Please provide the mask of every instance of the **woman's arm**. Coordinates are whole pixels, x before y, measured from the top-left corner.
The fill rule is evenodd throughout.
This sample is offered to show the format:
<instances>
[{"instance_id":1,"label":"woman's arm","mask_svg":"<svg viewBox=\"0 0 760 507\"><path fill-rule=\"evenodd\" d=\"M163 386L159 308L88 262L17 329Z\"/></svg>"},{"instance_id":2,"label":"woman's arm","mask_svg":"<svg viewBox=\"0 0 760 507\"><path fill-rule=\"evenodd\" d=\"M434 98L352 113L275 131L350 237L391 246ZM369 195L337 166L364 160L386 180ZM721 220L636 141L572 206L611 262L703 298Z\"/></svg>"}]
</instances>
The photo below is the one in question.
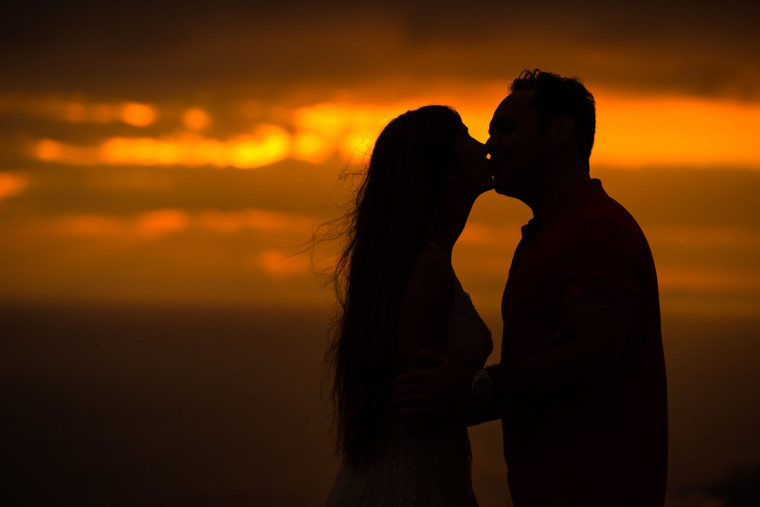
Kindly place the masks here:
<instances>
[{"instance_id":1,"label":"woman's arm","mask_svg":"<svg viewBox=\"0 0 760 507\"><path fill-rule=\"evenodd\" d=\"M403 372L426 370L431 365L418 353L421 348L443 353L445 349L445 342L448 329L448 319L453 303L453 274L449 259L434 249L426 248L421 253L413 268L401 299L398 332L399 345ZM426 414L419 417L401 415L407 430L415 432L431 431L437 429L440 417L434 414Z\"/></svg>"},{"instance_id":2,"label":"woman's arm","mask_svg":"<svg viewBox=\"0 0 760 507\"><path fill-rule=\"evenodd\" d=\"M402 365L405 372L424 369L430 366L419 357L418 350L422 348L443 352L448 324L448 318L453 302L453 289L452 270L449 260L439 252L426 247L420 254L413 268L401 299L399 319L398 334Z\"/></svg>"},{"instance_id":3,"label":"woman's arm","mask_svg":"<svg viewBox=\"0 0 760 507\"><path fill-rule=\"evenodd\" d=\"M620 367L623 345L629 333L633 312L633 308L619 305L598 304L572 309L568 314L567 339L522 362L492 365L487 368L495 388L490 402L478 403L468 389L474 373L466 370L449 356L433 353L422 353L433 366L427 370L408 373L396 379L394 391L395 400L406 420L411 421L426 419L435 421L436 428L471 425L500 417L510 402L516 399L538 401L555 399L570 395L590 394L606 388L615 379ZM430 427L418 426L423 432ZM433 414L440 414L439 418L433 419Z\"/></svg>"}]
</instances>

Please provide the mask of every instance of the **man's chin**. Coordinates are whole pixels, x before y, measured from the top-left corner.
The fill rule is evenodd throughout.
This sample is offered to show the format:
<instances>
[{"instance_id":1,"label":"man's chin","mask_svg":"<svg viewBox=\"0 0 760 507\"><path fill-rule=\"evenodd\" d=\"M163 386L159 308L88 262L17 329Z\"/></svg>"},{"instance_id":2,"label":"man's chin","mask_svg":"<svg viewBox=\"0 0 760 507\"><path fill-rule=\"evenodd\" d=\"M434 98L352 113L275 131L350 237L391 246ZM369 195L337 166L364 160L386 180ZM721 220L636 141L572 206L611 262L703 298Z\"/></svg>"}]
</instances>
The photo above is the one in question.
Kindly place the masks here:
<instances>
[{"instance_id":1,"label":"man's chin","mask_svg":"<svg viewBox=\"0 0 760 507\"><path fill-rule=\"evenodd\" d=\"M516 198L515 190L512 185L495 182L494 189L495 192L502 195Z\"/></svg>"},{"instance_id":2,"label":"man's chin","mask_svg":"<svg viewBox=\"0 0 760 507\"><path fill-rule=\"evenodd\" d=\"M496 186L495 185L494 190L497 194L508 196L508 195L504 189L498 186Z\"/></svg>"}]
</instances>

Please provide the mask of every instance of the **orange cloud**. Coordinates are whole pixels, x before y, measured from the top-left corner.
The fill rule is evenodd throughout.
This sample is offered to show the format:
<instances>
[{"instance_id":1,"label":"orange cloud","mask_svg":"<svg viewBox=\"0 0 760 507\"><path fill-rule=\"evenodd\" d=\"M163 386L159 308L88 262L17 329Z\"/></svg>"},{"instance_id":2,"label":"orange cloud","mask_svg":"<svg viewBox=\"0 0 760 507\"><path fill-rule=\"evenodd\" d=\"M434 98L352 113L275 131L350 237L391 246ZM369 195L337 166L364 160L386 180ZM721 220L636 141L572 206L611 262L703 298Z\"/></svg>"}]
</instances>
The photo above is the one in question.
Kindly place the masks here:
<instances>
[{"instance_id":1,"label":"orange cloud","mask_svg":"<svg viewBox=\"0 0 760 507\"><path fill-rule=\"evenodd\" d=\"M598 116L597 121L598 129L591 163L615 167L632 168L647 166L677 166L710 168L733 167L760 169L760 153L758 149L757 126L760 121L760 104L746 103L690 97L664 96L628 96L602 90L596 94Z\"/></svg>"},{"instance_id":2,"label":"orange cloud","mask_svg":"<svg viewBox=\"0 0 760 507\"><path fill-rule=\"evenodd\" d=\"M520 226L512 224L501 226L496 226L473 222L468 222L458 241L458 245L512 245L517 243L520 239L521 235Z\"/></svg>"},{"instance_id":3,"label":"orange cloud","mask_svg":"<svg viewBox=\"0 0 760 507\"><path fill-rule=\"evenodd\" d=\"M0 173L0 201L7 198L19 195L25 192L29 185L29 180L22 176L10 173Z\"/></svg>"},{"instance_id":4,"label":"orange cloud","mask_svg":"<svg viewBox=\"0 0 760 507\"><path fill-rule=\"evenodd\" d=\"M757 148L756 126L760 120L760 104L692 97L632 95L603 89L593 91L597 101L597 133L592 163L611 167L632 168L649 166L716 167L736 167L760 169L760 152ZM493 111L506 93L504 84L483 83L466 89L452 84L453 93L422 95L387 104L345 103L323 103L297 109L294 113L295 125L305 132L317 133L333 144L333 148L345 157L367 152L384 125L390 120L407 110L433 103L452 105L459 111L475 137L484 142L488 137L487 130Z\"/></svg>"},{"instance_id":5,"label":"orange cloud","mask_svg":"<svg viewBox=\"0 0 760 507\"><path fill-rule=\"evenodd\" d=\"M261 124L256 129L253 135L244 135L230 140L227 144L226 157L229 165L242 169L255 168L271 164L287 158L290 153L290 136L287 131L277 125L267 124Z\"/></svg>"},{"instance_id":6,"label":"orange cloud","mask_svg":"<svg viewBox=\"0 0 760 507\"><path fill-rule=\"evenodd\" d=\"M154 239L187 229L190 225L190 218L187 213L181 210L169 209L160 209L139 214L133 217L126 218L91 214L79 214L38 221L36 229L44 233L60 234L65 236L96 237L117 237L125 239Z\"/></svg>"},{"instance_id":7,"label":"orange cloud","mask_svg":"<svg viewBox=\"0 0 760 507\"><path fill-rule=\"evenodd\" d=\"M219 232L233 233L243 229L253 229L267 231L275 231L301 233L311 231L319 222L319 218L296 214L254 209L247 209L242 211L224 212L216 210L209 210L198 213L194 219L197 226Z\"/></svg>"},{"instance_id":8,"label":"orange cloud","mask_svg":"<svg viewBox=\"0 0 760 507\"><path fill-rule=\"evenodd\" d=\"M153 239L167 235L192 229L213 231L218 233L231 234L246 230L254 230L277 233L296 234L305 238L322 220L317 217L265 210L251 209L227 212L215 210L206 210L193 213L179 209L159 209L147 211L130 217L120 217L90 214L79 214L39 220L37 230L65 235L84 236L120 236L144 239Z\"/></svg>"},{"instance_id":9,"label":"orange cloud","mask_svg":"<svg viewBox=\"0 0 760 507\"><path fill-rule=\"evenodd\" d=\"M311 269L311 265L310 258L304 254L300 254L294 255L290 252L284 252L276 250L267 250L262 252L254 258L254 266L262 269L270 275L279 276L290 276L308 273Z\"/></svg>"},{"instance_id":10,"label":"orange cloud","mask_svg":"<svg viewBox=\"0 0 760 507\"><path fill-rule=\"evenodd\" d=\"M301 131L294 136L292 154L293 158L309 161L313 163L319 163L325 160L333 153L334 149L333 143L328 139L318 133L309 131Z\"/></svg>"},{"instance_id":11,"label":"orange cloud","mask_svg":"<svg viewBox=\"0 0 760 507\"><path fill-rule=\"evenodd\" d=\"M144 213L137 216L134 221L134 228L138 235L147 238L157 238L172 233L181 231L189 227L190 223L190 218L187 213L181 210L173 209L162 209Z\"/></svg>"},{"instance_id":12,"label":"orange cloud","mask_svg":"<svg viewBox=\"0 0 760 507\"><path fill-rule=\"evenodd\" d=\"M158 115L158 110L155 105L133 102L92 102L80 97L65 99L54 96L43 97L17 96L5 96L0 98L0 110L18 111L29 116L57 120L62 120L69 123L95 123L104 124L121 122L138 127L145 127L154 123Z\"/></svg>"},{"instance_id":13,"label":"orange cloud","mask_svg":"<svg viewBox=\"0 0 760 507\"><path fill-rule=\"evenodd\" d=\"M422 103L418 104L413 98L403 101L389 104L343 103L326 102L296 109L293 114L294 122L304 139L318 139L327 147L320 150L322 160L333 153L338 152L345 158L350 158L358 153L363 154L367 152L384 126L392 119L407 110L419 107ZM299 158L311 160L308 156Z\"/></svg>"},{"instance_id":14,"label":"orange cloud","mask_svg":"<svg viewBox=\"0 0 760 507\"><path fill-rule=\"evenodd\" d=\"M485 141L492 112L506 92L504 83L467 84L451 83L450 93L432 92L381 103L371 103L357 95L300 107L270 106L267 121L262 120L261 106L241 105L241 116L254 123L250 131L223 140L204 137L197 133L208 128L211 113L198 107L187 109L181 117L183 125L195 133L168 134L155 138L134 138L116 137L105 139L97 146L79 147L48 139L39 141L33 156L40 160L69 164L146 165L207 165L247 169L261 167L290 157L318 164L335 154L348 159L366 154L384 125L404 111L432 103L455 105L476 138ZM597 100L598 122L592 164L620 168L655 166L702 167L740 167L760 170L760 151L756 147L756 126L760 120L760 104L681 96L636 95L602 89L594 91ZM105 121L116 118L135 126L146 126L155 122L159 111L156 107L138 103L90 104L80 101L69 101L52 108L69 121Z\"/></svg>"},{"instance_id":15,"label":"orange cloud","mask_svg":"<svg viewBox=\"0 0 760 507\"><path fill-rule=\"evenodd\" d=\"M93 236L97 237L112 236L121 236L130 232L130 227L127 221L118 218L99 215L86 215L82 214L57 218L48 223L44 223L41 228L45 232L53 232L59 234L70 236Z\"/></svg>"},{"instance_id":16,"label":"orange cloud","mask_svg":"<svg viewBox=\"0 0 760 507\"><path fill-rule=\"evenodd\" d=\"M47 139L38 141L33 155L40 160L67 164L86 165L102 164L109 165L138 165L153 166L183 165L190 166L209 165L217 167L231 166L242 169L250 169L265 166L282 160L290 155L291 137L283 128L269 124L262 124L257 127L252 134L241 135L226 141L204 138L197 135L167 136L160 139L147 137L135 138L116 137L105 140L100 146L78 147Z\"/></svg>"},{"instance_id":17,"label":"orange cloud","mask_svg":"<svg viewBox=\"0 0 760 507\"><path fill-rule=\"evenodd\" d=\"M64 149L66 148L62 143L47 139L42 139L36 143L34 150L36 157L40 160L50 162L60 160L64 158Z\"/></svg>"},{"instance_id":18,"label":"orange cloud","mask_svg":"<svg viewBox=\"0 0 760 507\"><path fill-rule=\"evenodd\" d=\"M649 226L645 231L650 243L658 245L665 245L680 246L689 248L710 247L716 246L738 248L753 248L760 249L760 231L753 228L729 226Z\"/></svg>"},{"instance_id":19,"label":"orange cloud","mask_svg":"<svg viewBox=\"0 0 760 507\"><path fill-rule=\"evenodd\" d=\"M195 107L187 110L183 115L182 120L185 126L190 129L196 131L203 130L209 126L211 122L211 119L208 113L204 109Z\"/></svg>"},{"instance_id":20,"label":"orange cloud","mask_svg":"<svg viewBox=\"0 0 760 507\"><path fill-rule=\"evenodd\" d=\"M760 293L760 273L750 273L721 270L695 269L686 269L669 266L663 266L658 271L658 282L661 291L709 292L714 293Z\"/></svg>"},{"instance_id":21,"label":"orange cloud","mask_svg":"<svg viewBox=\"0 0 760 507\"><path fill-rule=\"evenodd\" d=\"M87 103L75 100L63 104L61 114L62 119L70 123L78 123L91 122L105 124L112 123L123 119L120 113L120 105L104 103L99 104Z\"/></svg>"},{"instance_id":22,"label":"orange cloud","mask_svg":"<svg viewBox=\"0 0 760 507\"><path fill-rule=\"evenodd\" d=\"M79 165L86 166L98 164L97 149L85 146L77 146L56 141L49 139L43 139L34 144L33 150L33 155L39 160L46 162L62 163L69 165Z\"/></svg>"},{"instance_id":23,"label":"orange cloud","mask_svg":"<svg viewBox=\"0 0 760 507\"><path fill-rule=\"evenodd\" d=\"M183 155L183 145L177 142L150 138L111 138L102 144L99 150L93 150L91 163L102 163L110 165L129 165L133 164L142 165L171 165L180 163ZM187 149L184 153L191 153Z\"/></svg>"},{"instance_id":24,"label":"orange cloud","mask_svg":"<svg viewBox=\"0 0 760 507\"><path fill-rule=\"evenodd\" d=\"M130 102L123 105L121 112L121 119L126 123L133 126L144 127L152 124L156 118L156 112L154 108L146 104L134 103Z\"/></svg>"}]
</instances>

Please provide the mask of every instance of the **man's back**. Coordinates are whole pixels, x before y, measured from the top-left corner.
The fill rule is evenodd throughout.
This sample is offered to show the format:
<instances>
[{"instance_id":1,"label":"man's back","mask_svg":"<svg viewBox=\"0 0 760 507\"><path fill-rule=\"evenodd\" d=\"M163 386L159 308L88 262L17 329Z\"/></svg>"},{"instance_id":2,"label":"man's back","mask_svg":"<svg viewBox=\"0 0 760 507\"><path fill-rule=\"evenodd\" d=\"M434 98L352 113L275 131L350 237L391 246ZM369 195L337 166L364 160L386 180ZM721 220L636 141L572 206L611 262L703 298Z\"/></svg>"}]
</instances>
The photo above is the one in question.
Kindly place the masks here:
<instances>
[{"instance_id":1,"label":"man's back","mask_svg":"<svg viewBox=\"0 0 760 507\"><path fill-rule=\"evenodd\" d=\"M664 497L667 457L667 417L665 368L662 348L657 281L652 256L643 233L627 211L604 193L598 180L590 180L562 197L523 228L523 238L515 254L501 307L504 326L501 364L522 362L571 337L566 317L569 310L599 303L632 307L633 320L615 376L603 389L586 392L563 391L536 399L527 397L510 402L503 417L504 447L514 503L542 505L538 499L562 498L563 505L586 504L593 494L599 505L658 505Z\"/></svg>"}]
</instances>

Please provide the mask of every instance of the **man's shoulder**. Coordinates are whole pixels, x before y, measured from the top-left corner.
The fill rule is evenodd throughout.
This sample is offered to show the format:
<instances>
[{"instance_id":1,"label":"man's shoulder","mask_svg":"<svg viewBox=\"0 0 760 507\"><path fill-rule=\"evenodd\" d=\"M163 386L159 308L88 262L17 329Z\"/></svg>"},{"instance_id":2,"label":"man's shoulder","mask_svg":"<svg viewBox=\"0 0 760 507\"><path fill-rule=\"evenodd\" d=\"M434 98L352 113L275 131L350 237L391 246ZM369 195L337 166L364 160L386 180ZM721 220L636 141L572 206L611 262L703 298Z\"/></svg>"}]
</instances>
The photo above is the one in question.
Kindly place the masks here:
<instances>
[{"instance_id":1,"label":"man's shoulder","mask_svg":"<svg viewBox=\"0 0 760 507\"><path fill-rule=\"evenodd\" d=\"M643 233L638 223L631 213L621 204L604 192L598 192L590 196L580 204L576 218L580 227L585 228L595 229L601 232L607 229L611 228L634 238L643 237Z\"/></svg>"},{"instance_id":2,"label":"man's shoulder","mask_svg":"<svg viewBox=\"0 0 760 507\"><path fill-rule=\"evenodd\" d=\"M575 219L575 230L570 240L573 249L579 256L591 250L605 256L630 259L635 265L651 263L652 254L648 241L643 231L631 213L622 205L605 193L601 192L591 198L587 199L579 206L578 213Z\"/></svg>"}]
</instances>

